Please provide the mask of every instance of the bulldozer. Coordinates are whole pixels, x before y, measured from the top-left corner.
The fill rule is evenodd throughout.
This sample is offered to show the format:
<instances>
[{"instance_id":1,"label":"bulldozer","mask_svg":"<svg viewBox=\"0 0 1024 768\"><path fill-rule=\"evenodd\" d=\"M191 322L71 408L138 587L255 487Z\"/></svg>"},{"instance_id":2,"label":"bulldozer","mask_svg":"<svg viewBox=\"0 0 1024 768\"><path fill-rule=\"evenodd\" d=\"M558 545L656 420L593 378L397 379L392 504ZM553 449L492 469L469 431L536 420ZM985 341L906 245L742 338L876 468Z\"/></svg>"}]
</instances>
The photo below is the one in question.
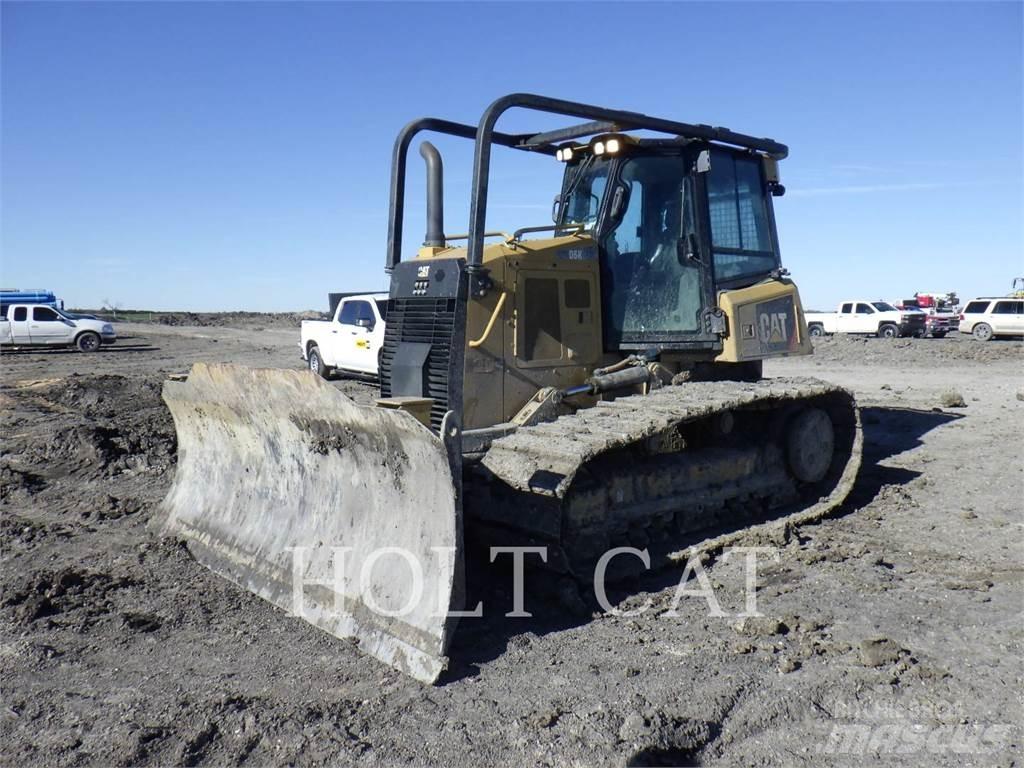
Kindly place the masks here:
<instances>
[{"instance_id":1,"label":"bulldozer","mask_svg":"<svg viewBox=\"0 0 1024 768\"><path fill-rule=\"evenodd\" d=\"M798 290L781 263L772 199L785 193L777 169L789 150L780 142L713 127L529 94L512 94L492 102L476 125L426 117L404 126L393 145L386 261L390 287L376 406L360 405L309 370L258 369L197 363L185 379L166 381L163 394L178 431L178 467L164 506L166 531L185 540L197 560L217 573L423 682L434 683L447 666L449 645L466 603L466 532L494 553L524 547L549 582L586 598L601 557L618 547L667 552L704 541L726 542L760 527L815 520L837 507L849 492L861 459L860 415L849 391L815 379L762 378L763 360L812 352ZM406 170L410 145L422 131L469 139L474 153L467 234L445 234L442 158L427 140L418 146L426 165L427 233L415 258L402 260ZM544 155L565 167L549 223L498 233L485 227L493 148ZM526 134L497 131L497 120L511 108L558 117L566 126Z\"/></svg>"}]
</instances>

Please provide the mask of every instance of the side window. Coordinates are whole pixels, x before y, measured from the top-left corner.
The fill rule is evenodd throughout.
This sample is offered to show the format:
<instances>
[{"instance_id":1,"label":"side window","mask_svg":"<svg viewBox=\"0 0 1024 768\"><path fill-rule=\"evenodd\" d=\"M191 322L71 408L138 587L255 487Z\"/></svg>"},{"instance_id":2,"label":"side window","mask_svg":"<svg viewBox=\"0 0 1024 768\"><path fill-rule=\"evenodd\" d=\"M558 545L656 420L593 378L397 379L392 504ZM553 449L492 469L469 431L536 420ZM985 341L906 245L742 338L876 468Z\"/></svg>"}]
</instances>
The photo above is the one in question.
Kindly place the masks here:
<instances>
[{"instance_id":1,"label":"side window","mask_svg":"<svg viewBox=\"0 0 1024 768\"><path fill-rule=\"evenodd\" d=\"M759 163L756 159L733 155L725 152L713 152L708 194L713 246L748 251L771 252L767 211L761 179Z\"/></svg>"},{"instance_id":2,"label":"side window","mask_svg":"<svg viewBox=\"0 0 1024 768\"><path fill-rule=\"evenodd\" d=\"M376 323L376 317L369 302L363 301L356 302L357 321L366 327L373 327Z\"/></svg>"},{"instance_id":3,"label":"side window","mask_svg":"<svg viewBox=\"0 0 1024 768\"><path fill-rule=\"evenodd\" d=\"M50 308L46 307L33 307L33 321L56 321L60 319L60 317L57 312Z\"/></svg>"},{"instance_id":4,"label":"side window","mask_svg":"<svg viewBox=\"0 0 1024 768\"><path fill-rule=\"evenodd\" d=\"M996 314L1021 314L1022 306L1024 303L1016 301L1001 301L996 303L993 313Z\"/></svg>"},{"instance_id":5,"label":"side window","mask_svg":"<svg viewBox=\"0 0 1024 768\"><path fill-rule=\"evenodd\" d=\"M989 302L981 301L973 301L968 303L964 310L964 314L981 314L985 312Z\"/></svg>"},{"instance_id":6,"label":"side window","mask_svg":"<svg viewBox=\"0 0 1024 768\"><path fill-rule=\"evenodd\" d=\"M13 321L27 321L27 307L16 307L13 314Z\"/></svg>"},{"instance_id":7,"label":"side window","mask_svg":"<svg viewBox=\"0 0 1024 768\"><path fill-rule=\"evenodd\" d=\"M856 308L856 314L872 314L873 312L870 306L864 303L857 303Z\"/></svg>"},{"instance_id":8,"label":"side window","mask_svg":"<svg viewBox=\"0 0 1024 768\"><path fill-rule=\"evenodd\" d=\"M378 300L376 302L378 311L380 316L382 320L386 320L388 312L388 299Z\"/></svg>"},{"instance_id":9,"label":"side window","mask_svg":"<svg viewBox=\"0 0 1024 768\"><path fill-rule=\"evenodd\" d=\"M849 314L853 312L853 303L843 303L841 309L841 313L845 314Z\"/></svg>"},{"instance_id":10,"label":"side window","mask_svg":"<svg viewBox=\"0 0 1024 768\"><path fill-rule=\"evenodd\" d=\"M358 315L358 309L357 305L363 302L348 301L344 303L338 318L338 322L341 324L350 325L355 325L356 319Z\"/></svg>"}]
</instances>

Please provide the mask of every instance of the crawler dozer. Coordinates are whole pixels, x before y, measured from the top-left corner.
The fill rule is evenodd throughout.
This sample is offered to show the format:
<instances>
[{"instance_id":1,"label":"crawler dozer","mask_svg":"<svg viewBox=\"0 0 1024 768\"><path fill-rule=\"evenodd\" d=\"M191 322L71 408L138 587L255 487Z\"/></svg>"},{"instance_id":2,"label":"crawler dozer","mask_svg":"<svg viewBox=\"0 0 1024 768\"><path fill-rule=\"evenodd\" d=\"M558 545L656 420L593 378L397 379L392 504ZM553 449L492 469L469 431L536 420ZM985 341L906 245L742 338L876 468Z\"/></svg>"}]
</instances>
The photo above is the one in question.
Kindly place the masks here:
<instances>
[{"instance_id":1,"label":"crawler dozer","mask_svg":"<svg viewBox=\"0 0 1024 768\"><path fill-rule=\"evenodd\" d=\"M861 457L859 414L849 391L813 379L761 379L762 360L812 352L798 292L780 261L772 198L783 194L777 165L789 152L784 144L731 131L527 94L513 94L491 103L477 126L429 118L407 124L394 143L386 265L390 287L377 407L358 405L312 372L197 364L185 381L167 381L164 392L178 432L179 468L165 504L167 530L184 538L203 565L337 636L355 638L362 650L428 683L444 670L452 632L464 606L464 526L482 544L543 548L529 559L585 601L600 556L619 545L661 551L750 532L751 528L823 516L848 494ZM470 139L474 152L468 235L444 234L442 158L428 141L418 146L427 168L427 232L416 258L401 260L407 156L412 140L424 130ZM548 156L565 167L551 223L499 234L485 228L491 151L496 146ZM518 135L495 130L499 117L513 107L570 118L567 127Z\"/></svg>"}]
</instances>

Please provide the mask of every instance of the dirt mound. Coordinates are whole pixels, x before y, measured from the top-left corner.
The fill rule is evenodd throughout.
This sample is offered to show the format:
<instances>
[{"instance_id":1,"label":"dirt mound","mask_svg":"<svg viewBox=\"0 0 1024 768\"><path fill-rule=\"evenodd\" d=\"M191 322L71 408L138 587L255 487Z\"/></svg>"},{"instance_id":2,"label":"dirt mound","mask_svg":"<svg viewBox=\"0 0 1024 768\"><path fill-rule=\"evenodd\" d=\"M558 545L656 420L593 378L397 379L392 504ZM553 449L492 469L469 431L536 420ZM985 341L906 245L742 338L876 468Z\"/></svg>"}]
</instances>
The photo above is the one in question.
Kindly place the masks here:
<instances>
[{"instance_id":1,"label":"dirt mound","mask_svg":"<svg viewBox=\"0 0 1024 768\"><path fill-rule=\"evenodd\" d=\"M113 609L109 593L134 585L131 579L123 577L117 578L108 573L72 567L68 567L57 571L44 570L22 574L10 583L0 606L10 610L10 616L15 624L26 625L41 619L56 621L54 617L63 616L62 623L73 622L76 628L84 628Z\"/></svg>"},{"instance_id":2,"label":"dirt mound","mask_svg":"<svg viewBox=\"0 0 1024 768\"><path fill-rule=\"evenodd\" d=\"M893 340L870 337L838 334L813 340L815 361L893 366L921 366L940 371L943 363L970 362L1024 361L1024 342L1014 339L999 339L981 343L972 337L955 334L942 339L926 339L906 338Z\"/></svg>"},{"instance_id":3,"label":"dirt mound","mask_svg":"<svg viewBox=\"0 0 1024 768\"><path fill-rule=\"evenodd\" d=\"M223 327L258 329L265 328L297 328L303 320L326 318L326 314L310 310L303 312L272 313L238 312L207 313L185 312L162 313L154 315L152 321L163 325L180 326Z\"/></svg>"},{"instance_id":4,"label":"dirt mound","mask_svg":"<svg viewBox=\"0 0 1024 768\"><path fill-rule=\"evenodd\" d=\"M130 377L115 375L73 375L67 378L9 388L5 392L20 408L53 416L56 412L63 416L60 425L21 432L8 438L0 469L0 480L5 490L35 492L50 478L73 476L81 480L108 477L126 472L164 473L175 461L176 442L172 419L160 397L162 377Z\"/></svg>"}]
</instances>

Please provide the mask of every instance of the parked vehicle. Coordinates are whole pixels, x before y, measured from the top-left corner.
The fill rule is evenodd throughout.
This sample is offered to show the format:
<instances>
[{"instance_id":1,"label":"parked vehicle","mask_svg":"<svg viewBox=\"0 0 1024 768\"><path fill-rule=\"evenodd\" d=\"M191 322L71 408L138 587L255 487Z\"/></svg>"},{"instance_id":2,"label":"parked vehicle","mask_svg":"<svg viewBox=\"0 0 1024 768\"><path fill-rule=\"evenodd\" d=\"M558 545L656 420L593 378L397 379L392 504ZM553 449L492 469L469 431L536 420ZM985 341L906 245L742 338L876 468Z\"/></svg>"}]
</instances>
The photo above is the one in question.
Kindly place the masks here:
<instances>
[{"instance_id":1,"label":"parked vehicle","mask_svg":"<svg viewBox=\"0 0 1024 768\"><path fill-rule=\"evenodd\" d=\"M325 378L335 371L346 372L378 376L383 346L388 293L344 296L338 303L331 320L308 320L301 323L299 344L302 356L312 371Z\"/></svg>"},{"instance_id":2,"label":"parked vehicle","mask_svg":"<svg viewBox=\"0 0 1024 768\"><path fill-rule=\"evenodd\" d=\"M874 335L885 338L923 335L926 328L925 314L921 312L902 311L887 302L881 301L857 301L842 302L835 312L809 312L805 315L809 333L813 338L837 333Z\"/></svg>"},{"instance_id":3,"label":"parked vehicle","mask_svg":"<svg viewBox=\"0 0 1024 768\"><path fill-rule=\"evenodd\" d=\"M96 351L104 344L110 344L116 342L116 334L112 325L103 321L73 317L57 307L44 304L21 304L9 304L4 318L0 322L0 344L11 346L74 346L84 352Z\"/></svg>"},{"instance_id":4,"label":"parked vehicle","mask_svg":"<svg viewBox=\"0 0 1024 768\"><path fill-rule=\"evenodd\" d=\"M972 334L979 341L987 341L997 336L1024 335L1024 298L1006 297L981 297L967 303L959 317L959 332Z\"/></svg>"},{"instance_id":5,"label":"parked vehicle","mask_svg":"<svg viewBox=\"0 0 1024 768\"><path fill-rule=\"evenodd\" d=\"M917 306L915 302L907 300L893 304L896 308L904 312L920 313L924 316L925 324L925 330L919 335L922 337L943 338L951 331L955 329L959 317L953 313L939 312Z\"/></svg>"}]
</instances>

